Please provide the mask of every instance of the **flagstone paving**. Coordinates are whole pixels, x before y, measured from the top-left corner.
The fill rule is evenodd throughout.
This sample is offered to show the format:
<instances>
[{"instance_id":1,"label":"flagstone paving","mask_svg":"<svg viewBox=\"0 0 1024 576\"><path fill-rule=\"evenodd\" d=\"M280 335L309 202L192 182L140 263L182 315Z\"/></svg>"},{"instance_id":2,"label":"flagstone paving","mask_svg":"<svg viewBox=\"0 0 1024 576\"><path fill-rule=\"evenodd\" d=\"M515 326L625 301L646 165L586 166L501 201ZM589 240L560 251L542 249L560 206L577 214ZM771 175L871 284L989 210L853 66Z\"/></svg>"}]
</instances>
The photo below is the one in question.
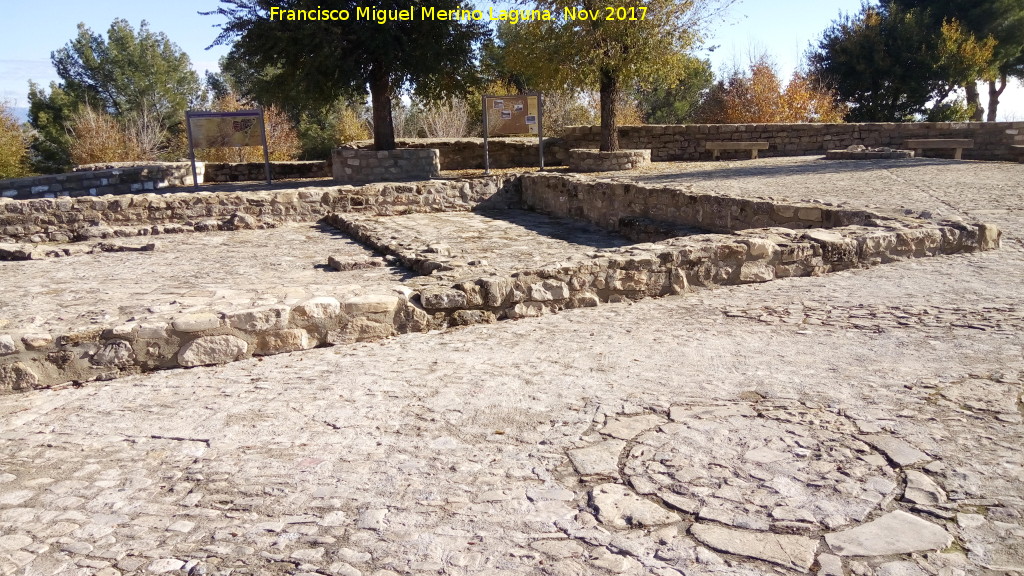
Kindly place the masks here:
<instances>
[{"instance_id":1,"label":"flagstone paving","mask_svg":"<svg viewBox=\"0 0 1024 576\"><path fill-rule=\"evenodd\" d=\"M0 574L245 574L406 575L761 574L956 575L1024 573L1024 311L1021 307L1024 165L963 162L880 163L856 170L808 158L750 162L659 165L660 177L699 186L728 186L736 193L805 198L997 223L1005 232L1001 250L908 261L810 278L794 278L563 312L555 315L246 360L216 367L179 370L0 397Z\"/></svg>"}]
</instances>

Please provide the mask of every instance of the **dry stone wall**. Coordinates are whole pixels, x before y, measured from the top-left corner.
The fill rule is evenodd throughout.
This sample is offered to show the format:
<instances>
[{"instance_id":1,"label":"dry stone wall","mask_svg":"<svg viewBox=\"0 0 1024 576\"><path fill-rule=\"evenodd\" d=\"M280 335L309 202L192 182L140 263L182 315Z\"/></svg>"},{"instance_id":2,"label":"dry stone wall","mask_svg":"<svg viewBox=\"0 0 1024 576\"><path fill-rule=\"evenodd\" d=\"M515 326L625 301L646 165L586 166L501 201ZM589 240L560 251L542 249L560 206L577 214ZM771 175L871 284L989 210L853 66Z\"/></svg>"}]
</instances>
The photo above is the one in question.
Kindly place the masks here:
<instances>
[{"instance_id":1,"label":"dry stone wall","mask_svg":"<svg viewBox=\"0 0 1024 576\"><path fill-rule=\"evenodd\" d=\"M342 147L332 150L332 173L335 181L347 184L360 184L372 182L415 181L439 177L440 171L439 152L435 149L401 149L376 151L359 149L348 147Z\"/></svg>"},{"instance_id":2,"label":"dry stone wall","mask_svg":"<svg viewBox=\"0 0 1024 576\"><path fill-rule=\"evenodd\" d=\"M843 149L852 146L903 148L907 139L974 139L975 147L963 151L963 159L1013 161L1016 157L1011 146L1024 144L1024 122L970 123L880 123L812 124L668 125L624 126L619 129L620 144L622 148L651 150L653 161L708 160L713 154L704 147L705 141L767 141L770 149L760 152L760 157L815 155L824 155L828 149ZM594 126L564 128L562 136L565 145L571 148L597 148L601 128ZM927 156L952 158L952 150L928 150ZM723 152L722 157L749 158L749 151Z\"/></svg>"},{"instance_id":3,"label":"dry stone wall","mask_svg":"<svg viewBox=\"0 0 1024 576\"><path fill-rule=\"evenodd\" d=\"M84 165L70 173L15 179L0 180L0 197L14 199L53 198L64 196L99 196L115 194L138 194L173 187L192 185L191 163L163 163L141 164L125 163ZM197 170L199 181L203 182L204 164L198 163Z\"/></svg>"},{"instance_id":4,"label":"dry stone wall","mask_svg":"<svg viewBox=\"0 0 1024 576\"><path fill-rule=\"evenodd\" d=\"M136 318L116 325L75 328L57 334L7 327L0 334L0 393L120 376L147 370L217 364L263 355L302 350L325 344L377 339L405 332L541 315L553 311L681 293L696 287L765 282L778 278L813 275L910 258L997 249L1002 235L995 226L886 217L868 212L800 204L789 205L653 187L587 180L573 175L540 174L467 180L227 194L198 193L70 198L21 201L0 198L0 231L11 240L77 238L100 229L112 235L148 235L155 231L270 226L289 221L312 221L320 218L425 275L390 293L360 295L343 300L318 295L300 303L233 311L185 314L167 319ZM375 217L408 213L524 206L543 212L587 220L610 229L621 229L623 220L650 217L677 226L696 226L724 234L700 233L571 256L557 263L512 271L487 268L485 263L457 265L430 246L415 246L374 226Z\"/></svg>"},{"instance_id":5,"label":"dry stone wall","mask_svg":"<svg viewBox=\"0 0 1024 576\"><path fill-rule=\"evenodd\" d=\"M265 181L266 177L264 162L216 163L207 162L205 169L205 182L228 182ZM275 161L270 163L272 180L331 178L331 173L329 162L325 161Z\"/></svg>"},{"instance_id":6,"label":"dry stone wall","mask_svg":"<svg viewBox=\"0 0 1024 576\"><path fill-rule=\"evenodd\" d=\"M246 228L264 228L286 222L313 222L332 212L362 212L381 214L469 210L481 203L502 206L519 202L518 181L513 174L472 179L403 183L372 184L360 187L344 186L306 188L257 192L188 192L95 197L90 196L31 200L0 199L0 242L64 242L206 230Z\"/></svg>"},{"instance_id":7,"label":"dry stone wall","mask_svg":"<svg viewBox=\"0 0 1024 576\"><path fill-rule=\"evenodd\" d=\"M650 164L651 160L650 150L620 150L613 152L603 152L596 149L572 149L569 153L569 164L570 170L578 172L595 172L632 170L641 168Z\"/></svg>"},{"instance_id":8,"label":"dry stone wall","mask_svg":"<svg viewBox=\"0 0 1024 576\"><path fill-rule=\"evenodd\" d=\"M439 150L441 170L484 169L484 155L483 138L466 138L433 138L399 139L396 144L401 148L427 148ZM490 138L488 143L489 166L494 169L539 166L538 138ZM568 164L568 149L560 138L544 138L544 152L545 166L563 166ZM347 146L362 149L371 149L373 145L372 141L358 141Z\"/></svg>"}]
</instances>

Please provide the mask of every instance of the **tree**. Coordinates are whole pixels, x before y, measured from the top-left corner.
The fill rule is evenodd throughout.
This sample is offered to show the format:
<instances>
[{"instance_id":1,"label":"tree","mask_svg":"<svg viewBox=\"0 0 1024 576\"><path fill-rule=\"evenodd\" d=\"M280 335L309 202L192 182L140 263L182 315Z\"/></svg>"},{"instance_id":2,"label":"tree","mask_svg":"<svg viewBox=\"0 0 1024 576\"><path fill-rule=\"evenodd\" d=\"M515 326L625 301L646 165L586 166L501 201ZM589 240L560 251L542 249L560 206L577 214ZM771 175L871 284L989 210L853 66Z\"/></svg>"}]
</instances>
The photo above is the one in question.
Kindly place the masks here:
<instances>
[{"instance_id":1,"label":"tree","mask_svg":"<svg viewBox=\"0 0 1024 576\"><path fill-rule=\"evenodd\" d=\"M711 90L714 85L714 75L709 61L689 57L689 62L681 78L674 84L662 84L643 89L637 89L636 98L645 122L652 124L682 124L692 121L703 99Z\"/></svg>"},{"instance_id":2,"label":"tree","mask_svg":"<svg viewBox=\"0 0 1024 576\"><path fill-rule=\"evenodd\" d=\"M945 21L937 34L930 28L927 15L918 9L906 10L884 3L878 6L864 5L860 13L854 16L846 15L825 31L817 46L808 56L812 78L835 90L840 100L851 105L847 120L898 122L945 114L952 108L946 101L958 87L983 75L995 44L991 39L978 39L956 21Z\"/></svg>"},{"instance_id":3,"label":"tree","mask_svg":"<svg viewBox=\"0 0 1024 576\"><path fill-rule=\"evenodd\" d=\"M732 0L630 0L625 1L591 0L572 2L561 0L536 0L535 6L542 16L546 13L552 19L501 27L499 40L506 55L504 60L512 74L532 79L540 89L598 87L600 98L601 133L600 148L603 152L619 149L616 113L621 95L636 89L649 89L655 86L674 86L686 74L690 61L687 52L700 41L700 28L730 4Z\"/></svg>"},{"instance_id":4,"label":"tree","mask_svg":"<svg viewBox=\"0 0 1024 576\"><path fill-rule=\"evenodd\" d=\"M28 157L25 136L19 123L5 102L0 102L0 179L24 176L27 172L27 161Z\"/></svg>"},{"instance_id":5,"label":"tree","mask_svg":"<svg viewBox=\"0 0 1024 576\"><path fill-rule=\"evenodd\" d=\"M391 103L405 85L411 85L416 95L431 101L464 94L479 81L475 63L478 43L488 34L482 22L470 20L448 20L424 17L423 10L446 11L460 9L458 0L386 0L374 3L375 14L411 10L416 18L379 23L376 19L358 18L363 3L354 0L222 0L222 7L208 14L217 14L228 19L214 44L233 43L228 61L243 62L257 73L241 95L263 103L278 103L287 109L289 102L301 101L309 106L327 106L344 97L365 96L368 90L371 97L375 148L379 150L395 149L395 133ZM348 11L348 20L288 21L287 14L292 11L338 11ZM278 14L285 14L285 20L271 18L271 7Z\"/></svg>"},{"instance_id":6,"label":"tree","mask_svg":"<svg viewBox=\"0 0 1024 576\"><path fill-rule=\"evenodd\" d=\"M923 11L932 30L940 32L943 25L951 21L956 21L977 38L992 38L996 43L983 76L970 79L964 86L968 103L976 109L973 119L980 121L984 113L976 83L980 79L988 84L988 121L995 121L1000 97L1005 90L1009 77L1024 78L1024 3L1019 0L887 0L906 11L915 9Z\"/></svg>"},{"instance_id":7,"label":"tree","mask_svg":"<svg viewBox=\"0 0 1024 576\"><path fill-rule=\"evenodd\" d=\"M832 93L816 84L803 73L795 72L788 83L783 85L773 63L763 55L750 63L748 71L736 69L726 78L715 85L706 101L702 105L698 118L700 122L737 124L746 123L769 123L842 122L844 109L836 104Z\"/></svg>"},{"instance_id":8,"label":"tree","mask_svg":"<svg viewBox=\"0 0 1024 576\"><path fill-rule=\"evenodd\" d=\"M48 171L65 168L70 161L70 140L67 133L71 119L84 107L91 107L95 112L108 114L122 124L144 125L165 135L170 140L183 129L185 109L199 104L204 97L199 77L192 69L189 57L164 34L151 31L144 20L137 31L125 20L115 19L108 30L106 38L93 32L83 24L78 25L78 35L65 46L51 54L51 61L61 79L61 83L51 83L49 94L33 82L29 84L30 122L42 138L34 147L38 162ZM166 140L157 148L168 148Z\"/></svg>"}]
</instances>

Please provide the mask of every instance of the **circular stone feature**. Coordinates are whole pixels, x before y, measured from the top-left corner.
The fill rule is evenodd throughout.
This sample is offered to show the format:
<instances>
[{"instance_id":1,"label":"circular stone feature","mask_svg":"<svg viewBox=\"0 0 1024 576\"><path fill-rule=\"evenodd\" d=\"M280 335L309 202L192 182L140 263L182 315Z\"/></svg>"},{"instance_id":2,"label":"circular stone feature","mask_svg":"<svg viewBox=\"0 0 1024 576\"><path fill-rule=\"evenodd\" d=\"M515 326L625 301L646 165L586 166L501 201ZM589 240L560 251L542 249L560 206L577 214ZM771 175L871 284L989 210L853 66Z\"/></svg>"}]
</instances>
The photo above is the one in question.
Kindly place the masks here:
<instances>
[{"instance_id":1,"label":"circular stone feature","mask_svg":"<svg viewBox=\"0 0 1024 576\"><path fill-rule=\"evenodd\" d=\"M808 408L799 403L758 402L712 406L677 406L672 409L672 422L638 436L624 466L629 483L642 492L658 494L668 506L697 514L698 518L747 529L797 532L805 530L833 529L860 522L898 489L898 476L882 456L851 435L856 431L851 421L824 410Z\"/></svg>"},{"instance_id":2,"label":"circular stone feature","mask_svg":"<svg viewBox=\"0 0 1024 576\"><path fill-rule=\"evenodd\" d=\"M827 151L825 158L831 160L864 160L887 159L903 159L912 158L916 155L913 150L906 150L894 149L886 147L879 147L869 148L862 145L854 145L845 149L831 150Z\"/></svg>"},{"instance_id":3,"label":"circular stone feature","mask_svg":"<svg viewBox=\"0 0 1024 576\"><path fill-rule=\"evenodd\" d=\"M605 152L594 149L571 149L569 153L569 166L571 171L580 172L598 172L632 170L646 166L651 163L651 150L622 150L611 152Z\"/></svg>"}]
</instances>

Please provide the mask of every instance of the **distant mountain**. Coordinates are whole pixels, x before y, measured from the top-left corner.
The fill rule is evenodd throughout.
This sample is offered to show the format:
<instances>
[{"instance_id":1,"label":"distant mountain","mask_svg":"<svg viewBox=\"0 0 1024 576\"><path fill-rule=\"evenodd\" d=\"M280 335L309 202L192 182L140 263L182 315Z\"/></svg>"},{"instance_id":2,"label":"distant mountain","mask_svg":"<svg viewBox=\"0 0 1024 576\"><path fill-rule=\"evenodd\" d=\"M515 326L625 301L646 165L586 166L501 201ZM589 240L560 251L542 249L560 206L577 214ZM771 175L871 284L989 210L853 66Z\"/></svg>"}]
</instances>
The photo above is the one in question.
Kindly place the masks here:
<instances>
[{"instance_id":1,"label":"distant mountain","mask_svg":"<svg viewBox=\"0 0 1024 576\"><path fill-rule=\"evenodd\" d=\"M23 123L28 121L29 117L29 108L25 107L14 107L10 109L19 123Z\"/></svg>"}]
</instances>

